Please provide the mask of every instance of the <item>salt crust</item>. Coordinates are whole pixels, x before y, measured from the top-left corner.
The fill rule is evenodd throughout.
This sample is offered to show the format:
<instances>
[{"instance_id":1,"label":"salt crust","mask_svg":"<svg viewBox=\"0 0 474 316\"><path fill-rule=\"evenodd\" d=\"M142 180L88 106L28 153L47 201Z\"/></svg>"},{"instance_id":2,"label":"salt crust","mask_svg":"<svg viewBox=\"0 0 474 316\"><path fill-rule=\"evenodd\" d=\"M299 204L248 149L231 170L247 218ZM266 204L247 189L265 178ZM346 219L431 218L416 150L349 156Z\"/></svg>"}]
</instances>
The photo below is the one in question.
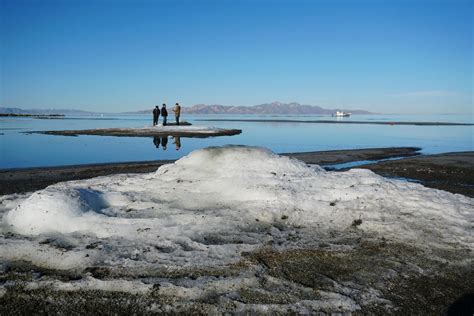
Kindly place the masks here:
<instances>
[{"instance_id":1,"label":"salt crust","mask_svg":"<svg viewBox=\"0 0 474 316\"><path fill-rule=\"evenodd\" d=\"M25 261L41 267L60 270L81 270L89 266L103 266L141 273L148 270L171 271L176 268L217 267L240 261L243 252L249 252L273 241L278 250L307 246L318 242L319 238L331 231L343 236L354 230L354 220L361 220L358 231L425 248L434 247L440 248L461 247L473 249L472 227L474 220L473 199L412 183L380 177L368 170L354 169L344 172L327 172L317 166L308 166L300 161L277 155L263 148L236 146L224 146L197 150L174 163L162 166L155 172L147 174L123 174L55 184L34 193L0 197L1 227L3 237L13 233L17 238L0 238L0 262ZM112 290L118 288L135 293L151 290L149 285L134 281L101 281L88 277L75 284L59 284L59 288L68 289L87 287ZM252 276L242 276L229 283L250 285L257 280ZM297 245L289 238L298 230L302 230ZM194 297L196 289L187 288L185 296ZM167 291L174 291L175 285L163 283Z\"/></svg>"}]
</instances>

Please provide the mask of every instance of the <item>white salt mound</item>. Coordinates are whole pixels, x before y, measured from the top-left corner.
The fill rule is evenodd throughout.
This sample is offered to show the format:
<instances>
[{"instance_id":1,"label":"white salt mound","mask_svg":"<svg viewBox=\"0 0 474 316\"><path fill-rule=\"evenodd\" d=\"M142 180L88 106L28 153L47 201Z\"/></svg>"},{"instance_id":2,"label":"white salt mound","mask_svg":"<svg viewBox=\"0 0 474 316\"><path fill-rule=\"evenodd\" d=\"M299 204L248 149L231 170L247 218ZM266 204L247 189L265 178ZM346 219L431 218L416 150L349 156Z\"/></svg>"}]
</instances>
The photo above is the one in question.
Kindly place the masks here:
<instances>
[{"instance_id":1,"label":"white salt mound","mask_svg":"<svg viewBox=\"0 0 474 316\"><path fill-rule=\"evenodd\" d=\"M135 175L117 175L55 184L32 194L12 209L3 204L5 214L3 226L20 234L41 238L49 236L71 243L76 248L65 255L71 257L66 268L74 266L74 255L88 253L87 263L115 266L220 265L239 260L241 251L251 251L272 239L282 238L281 247L289 245L282 236L285 226L289 231L293 227L306 228L314 235L306 235L301 242L313 242L324 232L336 230L343 236L356 219L363 220L357 228L364 232L426 247L449 247L454 243L473 249L472 228L474 220L473 199L464 196L427 188L421 185L383 178L367 170L355 169L344 172L327 172L318 167L309 167L300 161L277 155L263 148L236 146L225 146L197 150L172 164L162 166L155 173ZM23 258L61 269L57 260L47 260L44 250L19 244L13 245L4 239L2 247L14 247L15 251L2 251L3 259L13 260ZM102 245L100 250L84 246L92 242ZM85 265L84 260L77 260L77 265Z\"/></svg>"}]
</instances>

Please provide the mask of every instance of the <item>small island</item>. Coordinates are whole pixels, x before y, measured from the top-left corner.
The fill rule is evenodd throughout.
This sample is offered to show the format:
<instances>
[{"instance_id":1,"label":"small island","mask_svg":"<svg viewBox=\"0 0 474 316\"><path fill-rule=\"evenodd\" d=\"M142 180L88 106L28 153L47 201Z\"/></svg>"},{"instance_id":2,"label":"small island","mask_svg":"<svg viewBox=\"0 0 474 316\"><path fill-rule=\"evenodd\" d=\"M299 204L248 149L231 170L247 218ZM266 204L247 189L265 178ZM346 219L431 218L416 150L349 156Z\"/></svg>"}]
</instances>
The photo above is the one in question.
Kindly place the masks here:
<instances>
[{"instance_id":1,"label":"small island","mask_svg":"<svg viewBox=\"0 0 474 316\"><path fill-rule=\"evenodd\" d=\"M165 126L158 126L152 127L150 126L134 128L114 128L96 129L74 130L32 131L24 133L33 133L53 135L70 136L86 135L107 136L130 137L162 137L167 136L186 137L203 138L221 136L229 136L241 134L242 130L238 129L226 129L213 127L199 126L192 126L190 123L184 122L178 126L172 124Z\"/></svg>"}]
</instances>

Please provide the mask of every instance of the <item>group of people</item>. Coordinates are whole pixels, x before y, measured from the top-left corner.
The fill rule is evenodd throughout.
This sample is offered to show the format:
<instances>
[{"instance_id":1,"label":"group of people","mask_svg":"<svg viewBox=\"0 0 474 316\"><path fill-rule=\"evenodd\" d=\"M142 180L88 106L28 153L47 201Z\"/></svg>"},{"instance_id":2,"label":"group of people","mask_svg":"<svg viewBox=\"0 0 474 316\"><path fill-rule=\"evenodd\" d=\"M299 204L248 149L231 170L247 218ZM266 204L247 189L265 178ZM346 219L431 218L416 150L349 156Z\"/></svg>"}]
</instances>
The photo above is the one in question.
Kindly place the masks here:
<instances>
[{"instance_id":1,"label":"group of people","mask_svg":"<svg viewBox=\"0 0 474 316\"><path fill-rule=\"evenodd\" d=\"M167 122L168 112L166 108L166 104L163 104L161 110L160 109L158 105L157 105L153 111L153 126L159 125L158 124L160 113L163 118L163 126L167 126ZM176 102L174 109L172 109L175 115L176 125L179 125L180 114L181 110L181 106L177 103Z\"/></svg>"}]
</instances>

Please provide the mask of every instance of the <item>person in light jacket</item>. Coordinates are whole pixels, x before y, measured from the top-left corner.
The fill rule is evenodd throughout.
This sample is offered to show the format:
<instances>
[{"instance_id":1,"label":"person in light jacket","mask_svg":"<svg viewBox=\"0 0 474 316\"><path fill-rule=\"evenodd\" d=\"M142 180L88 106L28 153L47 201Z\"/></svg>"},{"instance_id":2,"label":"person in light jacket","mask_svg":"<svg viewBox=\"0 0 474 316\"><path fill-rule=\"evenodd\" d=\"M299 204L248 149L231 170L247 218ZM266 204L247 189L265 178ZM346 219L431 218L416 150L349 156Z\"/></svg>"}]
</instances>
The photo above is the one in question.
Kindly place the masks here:
<instances>
[{"instance_id":1,"label":"person in light jacket","mask_svg":"<svg viewBox=\"0 0 474 316\"><path fill-rule=\"evenodd\" d=\"M176 103L174 110L173 108L174 115L175 113L176 125L179 125L179 121L181 108L179 104L180 103Z\"/></svg>"}]
</instances>

